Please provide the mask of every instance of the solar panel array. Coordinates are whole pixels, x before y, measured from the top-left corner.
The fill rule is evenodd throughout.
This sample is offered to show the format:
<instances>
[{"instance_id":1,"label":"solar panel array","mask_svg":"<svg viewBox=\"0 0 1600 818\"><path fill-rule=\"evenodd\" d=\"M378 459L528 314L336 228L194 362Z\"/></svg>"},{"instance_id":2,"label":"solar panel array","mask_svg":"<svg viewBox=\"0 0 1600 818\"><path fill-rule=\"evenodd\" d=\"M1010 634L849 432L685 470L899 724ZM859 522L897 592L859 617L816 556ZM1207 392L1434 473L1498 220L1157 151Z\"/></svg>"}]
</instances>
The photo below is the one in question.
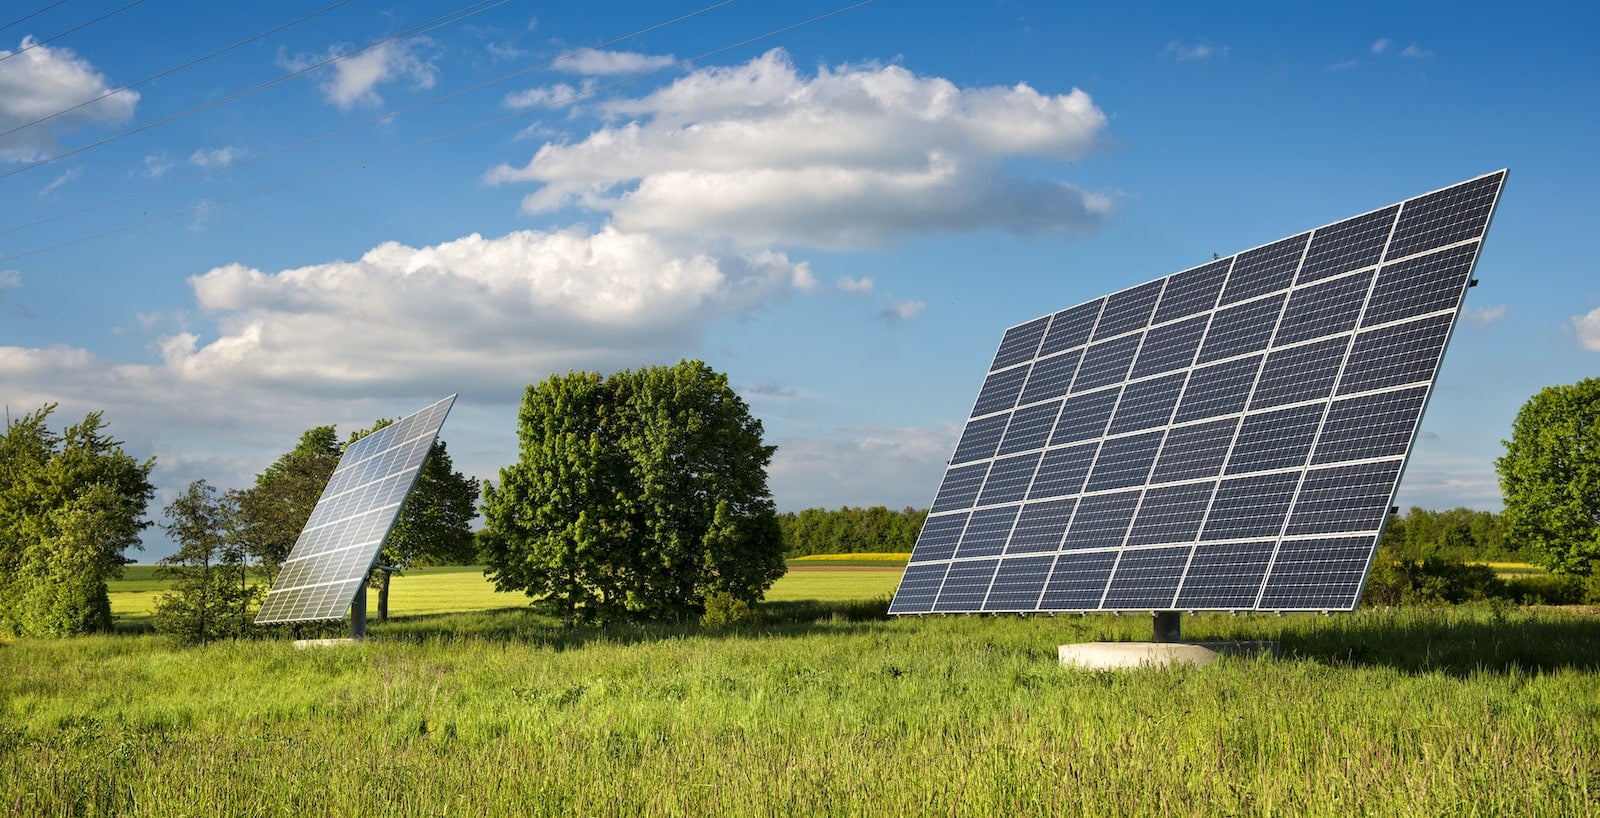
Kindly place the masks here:
<instances>
[{"instance_id":1,"label":"solar panel array","mask_svg":"<svg viewBox=\"0 0 1600 818\"><path fill-rule=\"evenodd\" d=\"M1356 603L1506 173L1501 171L1227 257L1012 327L1003 336L889 611L894 613L1156 610L1350 610Z\"/></svg>"},{"instance_id":2,"label":"solar panel array","mask_svg":"<svg viewBox=\"0 0 1600 818\"><path fill-rule=\"evenodd\" d=\"M444 399L352 443L346 449L271 588L255 620L259 624L342 618L363 584L418 477L456 395Z\"/></svg>"}]
</instances>

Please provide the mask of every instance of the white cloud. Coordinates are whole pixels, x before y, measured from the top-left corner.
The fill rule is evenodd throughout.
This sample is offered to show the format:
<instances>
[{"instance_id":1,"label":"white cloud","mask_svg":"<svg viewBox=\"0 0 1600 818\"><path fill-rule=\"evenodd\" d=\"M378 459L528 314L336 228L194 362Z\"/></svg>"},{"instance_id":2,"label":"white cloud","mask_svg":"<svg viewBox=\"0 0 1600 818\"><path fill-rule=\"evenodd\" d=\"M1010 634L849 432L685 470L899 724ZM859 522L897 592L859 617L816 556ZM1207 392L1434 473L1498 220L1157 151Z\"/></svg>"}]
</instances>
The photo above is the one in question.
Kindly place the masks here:
<instances>
[{"instance_id":1,"label":"white cloud","mask_svg":"<svg viewBox=\"0 0 1600 818\"><path fill-rule=\"evenodd\" d=\"M1392 41L1388 38L1378 38L1369 48L1369 53L1376 55L1384 53L1392 45Z\"/></svg>"},{"instance_id":2,"label":"white cloud","mask_svg":"<svg viewBox=\"0 0 1600 818\"><path fill-rule=\"evenodd\" d=\"M1356 67L1360 64L1360 59L1352 58L1331 65L1330 70L1345 70Z\"/></svg>"},{"instance_id":3,"label":"white cloud","mask_svg":"<svg viewBox=\"0 0 1600 818\"><path fill-rule=\"evenodd\" d=\"M778 450L769 469L769 484L783 511L797 511L803 508L838 505L841 497L848 497L850 505L883 505L893 508L926 506L934 494L960 429L854 427L835 430L826 436L777 438Z\"/></svg>"},{"instance_id":4,"label":"white cloud","mask_svg":"<svg viewBox=\"0 0 1600 818\"><path fill-rule=\"evenodd\" d=\"M836 281L836 287L841 291L856 293L872 293L876 282L870 276L857 279L846 276L841 276Z\"/></svg>"},{"instance_id":5,"label":"white cloud","mask_svg":"<svg viewBox=\"0 0 1600 818\"><path fill-rule=\"evenodd\" d=\"M82 167L75 167L67 170L58 175L49 183L37 192L38 198L47 198L61 187L81 177L84 171Z\"/></svg>"},{"instance_id":6,"label":"white cloud","mask_svg":"<svg viewBox=\"0 0 1600 818\"><path fill-rule=\"evenodd\" d=\"M880 312L875 318L893 326L917 316L926 306L925 302L913 300L895 302Z\"/></svg>"},{"instance_id":7,"label":"white cloud","mask_svg":"<svg viewBox=\"0 0 1600 818\"><path fill-rule=\"evenodd\" d=\"M1230 50L1229 46L1216 44L1205 41L1187 44L1174 41L1168 43L1163 50L1163 55L1179 61L1197 61L1225 57Z\"/></svg>"},{"instance_id":8,"label":"white cloud","mask_svg":"<svg viewBox=\"0 0 1600 818\"><path fill-rule=\"evenodd\" d=\"M189 159L189 163L202 168L213 168L230 164L237 160L242 154L241 150L232 146L210 149L199 149L192 153Z\"/></svg>"},{"instance_id":9,"label":"white cloud","mask_svg":"<svg viewBox=\"0 0 1600 818\"><path fill-rule=\"evenodd\" d=\"M505 107L515 110L521 110L572 103L581 92L571 85L562 83L551 86L530 88L508 94L503 101Z\"/></svg>"},{"instance_id":10,"label":"white cloud","mask_svg":"<svg viewBox=\"0 0 1600 818\"><path fill-rule=\"evenodd\" d=\"M553 69L585 76L607 76L639 73L669 67L677 61L672 55L648 55L631 52L608 51L591 49L567 54L557 59L552 65Z\"/></svg>"},{"instance_id":11,"label":"white cloud","mask_svg":"<svg viewBox=\"0 0 1600 818\"><path fill-rule=\"evenodd\" d=\"M56 133L68 132L89 125L116 125L129 120L141 96L134 91L122 91L30 128L23 126L99 97L112 90L105 77L88 62L68 49L37 45L32 37L24 37L17 52L0 50L0 80L0 131L20 130L0 138L0 160L19 162L34 161L57 149Z\"/></svg>"},{"instance_id":12,"label":"white cloud","mask_svg":"<svg viewBox=\"0 0 1600 818\"><path fill-rule=\"evenodd\" d=\"M9 270L0 269L0 290L7 289L18 288L22 286L22 279L19 271L13 269Z\"/></svg>"},{"instance_id":13,"label":"white cloud","mask_svg":"<svg viewBox=\"0 0 1600 818\"><path fill-rule=\"evenodd\" d=\"M1405 48L1400 53L1400 57L1415 59L1424 59L1434 56L1431 51L1419 47L1416 43L1412 43Z\"/></svg>"},{"instance_id":14,"label":"white cloud","mask_svg":"<svg viewBox=\"0 0 1600 818\"><path fill-rule=\"evenodd\" d=\"M144 169L138 173L153 179L159 178L169 171L174 167L174 164L164 153L159 155L155 154L146 155L143 159Z\"/></svg>"},{"instance_id":15,"label":"white cloud","mask_svg":"<svg viewBox=\"0 0 1600 818\"><path fill-rule=\"evenodd\" d=\"M1579 341L1583 348L1590 351L1600 352L1600 307L1582 316L1573 316L1572 323Z\"/></svg>"},{"instance_id":16,"label":"white cloud","mask_svg":"<svg viewBox=\"0 0 1600 818\"><path fill-rule=\"evenodd\" d=\"M545 143L525 167L497 166L486 175L490 183L535 182L543 186L524 200L524 210L537 214L572 204L610 213L619 230L721 237L748 245L801 244L822 247L880 246L909 234L997 229L1025 235L1078 236L1097 227L1110 212L1110 199L1056 180L1016 176L1001 166L1012 157L1072 161L1100 147L1107 119L1083 90L1048 96L1026 85L962 89L942 78L918 76L898 66L860 65L820 69L813 78L799 75L781 50L773 50L740 66L700 69L643 98L607 103L606 112L637 119L598 130L576 144Z\"/></svg>"},{"instance_id":17,"label":"white cloud","mask_svg":"<svg viewBox=\"0 0 1600 818\"><path fill-rule=\"evenodd\" d=\"M1500 321L1508 313L1509 305L1503 305L1467 308L1465 316L1476 329L1483 329Z\"/></svg>"},{"instance_id":18,"label":"white cloud","mask_svg":"<svg viewBox=\"0 0 1600 818\"><path fill-rule=\"evenodd\" d=\"M379 85L409 77L413 88L425 89L434 87L436 70L432 57L424 56L422 52L433 44L429 38L419 37L400 42L389 42L332 63L326 70L332 75L320 86L326 100L342 109L378 106L383 100L376 90ZM345 47L336 46L324 55L301 54L291 58L280 58L279 63L287 69L299 71L341 53Z\"/></svg>"}]
</instances>

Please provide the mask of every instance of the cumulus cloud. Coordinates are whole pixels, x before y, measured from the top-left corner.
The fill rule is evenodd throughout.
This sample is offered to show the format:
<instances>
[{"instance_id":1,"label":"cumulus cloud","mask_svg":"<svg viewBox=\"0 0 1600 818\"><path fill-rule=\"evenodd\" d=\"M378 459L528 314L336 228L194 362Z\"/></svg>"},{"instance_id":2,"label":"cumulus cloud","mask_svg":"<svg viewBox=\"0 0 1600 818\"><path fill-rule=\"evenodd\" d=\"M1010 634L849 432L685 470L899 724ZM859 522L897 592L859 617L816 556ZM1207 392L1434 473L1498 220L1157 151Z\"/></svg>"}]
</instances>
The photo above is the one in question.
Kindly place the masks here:
<instances>
[{"instance_id":1,"label":"cumulus cloud","mask_svg":"<svg viewBox=\"0 0 1600 818\"><path fill-rule=\"evenodd\" d=\"M874 316L879 320L894 326L898 325L914 317L922 311L926 306L925 302L914 300L907 300L895 302Z\"/></svg>"},{"instance_id":2,"label":"cumulus cloud","mask_svg":"<svg viewBox=\"0 0 1600 818\"><path fill-rule=\"evenodd\" d=\"M342 109L378 106L383 101L376 89L383 84L409 78L413 88L425 89L434 87L436 70L432 58L423 53L433 44L429 38L419 37L399 42L389 42L332 63L326 70L329 75L320 87L327 101ZM280 58L280 64L290 70L299 71L340 54L347 47L337 46L324 55L301 54L291 58Z\"/></svg>"},{"instance_id":3,"label":"cumulus cloud","mask_svg":"<svg viewBox=\"0 0 1600 818\"><path fill-rule=\"evenodd\" d=\"M1590 351L1600 352L1600 307L1582 316L1574 316L1572 322L1578 339L1583 348Z\"/></svg>"},{"instance_id":4,"label":"cumulus cloud","mask_svg":"<svg viewBox=\"0 0 1600 818\"><path fill-rule=\"evenodd\" d=\"M550 67L564 72L587 76L605 76L633 74L669 67L677 61L672 55L648 55L632 52L610 51L590 49L570 53L557 59Z\"/></svg>"},{"instance_id":5,"label":"cumulus cloud","mask_svg":"<svg viewBox=\"0 0 1600 818\"><path fill-rule=\"evenodd\" d=\"M1508 313L1509 305L1503 305L1467 308L1465 316L1476 329L1483 329L1500 321Z\"/></svg>"},{"instance_id":6,"label":"cumulus cloud","mask_svg":"<svg viewBox=\"0 0 1600 818\"><path fill-rule=\"evenodd\" d=\"M1174 41L1168 43L1163 50L1163 55L1181 62L1202 60L1225 57L1229 51L1229 47L1225 45L1219 45L1205 41L1193 43L1183 43Z\"/></svg>"},{"instance_id":7,"label":"cumulus cloud","mask_svg":"<svg viewBox=\"0 0 1600 818\"><path fill-rule=\"evenodd\" d=\"M836 287L842 291L856 293L871 293L876 285L872 277L854 278L847 276L841 276L836 281Z\"/></svg>"},{"instance_id":8,"label":"cumulus cloud","mask_svg":"<svg viewBox=\"0 0 1600 818\"><path fill-rule=\"evenodd\" d=\"M91 125L107 126L121 124L130 118L140 98L137 92L121 91L35 126L28 124L106 95L111 89L106 78L88 62L67 49L39 45L30 37L25 37L16 52L0 48L0 132L15 131L0 137L0 160L16 162L33 161L54 152L58 144L56 135Z\"/></svg>"},{"instance_id":9,"label":"cumulus cloud","mask_svg":"<svg viewBox=\"0 0 1600 818\"><path fill-rule=\"evenodd\" d=\"M550 86L536 87L510 93L503 100L504 106L513 110L523 110L570 103L581 93L576 87L563 83Z\"/></svg>"},{"instance_id":10,"label":"cumulus cloud","mask_svg":"<svg viewBox=\"0 0 1600 818\"><path fill-rule=\"evenodd\" d=\"M230 164L238 159L242 155L242 151L234 147L224 147L211 149L198 149L190 155L189 162L193 165L203 168L213 168Z\"/></svg>"},{"instance_id":11,"label":"cumulus cloud","mask_svg":"<svg viewBox=\"0 0 1600 818\"><path fill-rule=\"evenodd\" d=\"M20 287L22 283L20 271L14 270L0 270L0 290Z\"/></svg>"},{"instance_id":12,"label":"cumulus cloud","mask_svg":"<svg viewBox=\"0 0 1600 818\"><path fill-rule=\"evenodd\" d=\"M916 233L1003 230L1023 235L1077 236L1097 227L1110 211L1110 199L1057 180L1014 175L1001 167L1008 158L1072 161L1100 147L1107 119L1083 90L1050 96L1025 85L961 89L943 78L919 76L899 66L849 65L803 77L779 49L737 66L700 69L644 97L606 103L604 112L628 122L603 127L576 144L546 143L525 166L498 165L486 175L490 184L533 182L542 186L523 200L526 212L545 213L571 204L608 213L619 230L725 238L753 246L796 244L830 248L879 246Z\"/></svg>"}]
</instances>

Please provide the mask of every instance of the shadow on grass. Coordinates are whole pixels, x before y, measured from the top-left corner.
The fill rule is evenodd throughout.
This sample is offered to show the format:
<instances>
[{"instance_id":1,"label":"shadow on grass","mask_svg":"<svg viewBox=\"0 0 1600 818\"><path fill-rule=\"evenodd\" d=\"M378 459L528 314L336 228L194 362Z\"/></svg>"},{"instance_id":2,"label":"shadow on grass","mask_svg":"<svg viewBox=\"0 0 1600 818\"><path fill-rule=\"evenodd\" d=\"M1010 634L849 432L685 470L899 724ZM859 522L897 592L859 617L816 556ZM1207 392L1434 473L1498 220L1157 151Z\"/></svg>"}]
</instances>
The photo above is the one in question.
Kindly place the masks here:
<instances>
[{"instance_id":1,"label":"shadow on grass","mask_svg":"<svg viewBox=\"0 0 1600 818\"><path fill-rule=\"evenodd\" d=\"M1285 657L1310 659L1335 665L1391 668L1407 673L1442 673L1457 677L1479 674L1541 673L1568 670L1600 673L1600 617L1591 612L1568 610L1466 605L1444 609L1410 608L1366 611L1351 615L1330 617L1311 627L1286 629L1280 638Z\"/></svg>"}]
</instances>

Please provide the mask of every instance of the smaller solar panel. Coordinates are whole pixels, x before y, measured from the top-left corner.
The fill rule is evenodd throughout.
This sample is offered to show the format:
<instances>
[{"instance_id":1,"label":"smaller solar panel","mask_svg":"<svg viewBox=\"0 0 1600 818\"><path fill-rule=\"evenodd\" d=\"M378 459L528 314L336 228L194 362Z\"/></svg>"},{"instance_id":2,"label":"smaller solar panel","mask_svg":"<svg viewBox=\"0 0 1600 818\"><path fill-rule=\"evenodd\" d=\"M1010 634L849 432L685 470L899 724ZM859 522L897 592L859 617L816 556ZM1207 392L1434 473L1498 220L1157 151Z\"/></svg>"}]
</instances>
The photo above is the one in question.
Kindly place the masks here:
<instances>
[{"instance_id":1,"label":"smaller solar panel","mask_svg":"<svg viewBox=\"0 0 1600 818\"><path fill-rule=\"evenodd\" d=\"M452 395L356 441L346 449L256 616L257 625L342 618L368 575L416 480L456 396Z\"/></svg>"}]
</instances>

